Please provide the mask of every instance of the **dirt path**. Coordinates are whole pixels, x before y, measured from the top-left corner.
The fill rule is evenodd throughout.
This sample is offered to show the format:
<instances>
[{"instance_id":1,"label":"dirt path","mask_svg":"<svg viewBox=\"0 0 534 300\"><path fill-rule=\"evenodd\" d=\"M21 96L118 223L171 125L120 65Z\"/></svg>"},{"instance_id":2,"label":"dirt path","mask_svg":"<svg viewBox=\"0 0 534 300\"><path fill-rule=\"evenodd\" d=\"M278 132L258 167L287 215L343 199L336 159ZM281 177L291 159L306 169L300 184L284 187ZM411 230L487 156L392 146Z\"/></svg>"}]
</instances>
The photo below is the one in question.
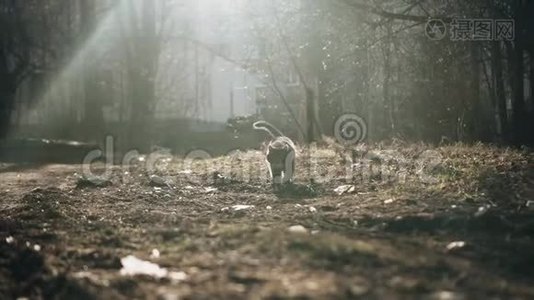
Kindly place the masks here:
<instances>
[{"instance_id":1,"label":"dirt path","mask_svg":"<svg viewBox=\"0 0 534 300\"><path fill-rule=\"evenodd\" d=\"M223 158L211 160L201 168L184 169L177 158L155 172L170 183L158 187L143 167L120 168L114 166L110 186L90 187L80 184L81 165L7 166L0 168L0 298L127 299L297 298L302 299L534 299L534 209L533 159L531 154L482 146L439 148L440 161L425 172L434 180L419 182L418 168L400 168L407 173L401 180L391 180L388 172L398 174L400 162L388 163L389 151L373 149L350 163L354 165L368 159L380 166L378 176L375 171L357 180L353 178L354 187L341 196L333 190L347 183L344 177L327 168L342 169L344 158L331 151L319 152L317 172L334 173L328 181L310 183L310 173L299 175L296 186L278 196L261 177L244 180L236 170L227 168L236 158L240 164L260 168L261 154L253 152L240 154L228 161ZM187 277L176 279L121 275L121 259L129 255L156 263L172 272L184 272ZM406 164L415 164L421 149L414 147L400 150ZM311 170L310 166L303 164L297 168Z\"/></svg>"}]
</instances>

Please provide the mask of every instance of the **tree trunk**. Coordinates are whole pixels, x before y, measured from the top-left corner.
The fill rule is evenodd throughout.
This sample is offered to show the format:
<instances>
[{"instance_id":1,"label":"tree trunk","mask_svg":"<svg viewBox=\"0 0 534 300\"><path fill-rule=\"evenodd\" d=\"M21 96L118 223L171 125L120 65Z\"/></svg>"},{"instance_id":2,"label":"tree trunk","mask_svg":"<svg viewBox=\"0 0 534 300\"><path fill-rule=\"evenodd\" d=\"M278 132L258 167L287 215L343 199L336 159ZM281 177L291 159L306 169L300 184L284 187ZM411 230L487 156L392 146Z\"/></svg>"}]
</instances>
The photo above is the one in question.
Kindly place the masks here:
<instances>
[{"instance_id":1,"label":"tree trunk","mask_svg":"<svg viewBox=\"0 0 534 300\"><path fill-rule=\"evenodd\" d=\"M306 108L307 130L307 143L310 144L315 141L314 119L315 117L314 100L314 93L312 89L308 87L307 87L305 91L306 95Z\"/></svg>"},{"instance_id":2,"label":"tree trunk","mask_svg":"<svg viewBox=\"0 0 534 300\"><path fill-rule=\"evenodd\" d=\"M512 110L513 116L512 120L513 136L513 143L518 146L524 143L526 127L527 115L526 113L524 89L524 66L523 49L518 41L514 50L512 76L513 80L512 91L513 89Z\"/></svg>"},{"instance_id":3,"label":"tree trunk","mask_svg":"<svg viewBox=\"0 0 534 300\"><path fill-rule=\"evenodd\" d=\"M11 118L13 110L15 99L15 93L13 92L11 87L7 87L5 83L1 83L0 90L0 140L4 138L8 135L11 122Z\"/></svg>"},{"instance_id":4,"label":"tree trunk","mask_svg":"<svg viewBox=\"0 0 534 300\"><path fill-rule=\"evenodd\" d=\"M0 139L5 138L8 134L12 119L12 115L15 107L17 89L19 84L22 80L24 71L28 68L29 45L26 29L24 25L20 20L20 6L24 5L14 1L4 1L0 3L0 21L4 24L12 25L10 29L4 28L0 29ZM13 65L13 61L12 57L15 53L18 58L18 62Z\"/></svg>"},{"instance_id":5,"label":"tree trunk","mask_svg":"<svg viewBox=\"0 0 534 300\"><path fill-rule=\"evenodd\" d=\"M525 10L527 12L525 18L527 20L527 24L525 25L526 31L525 35L526 47L528 49L530 64L529 83L530 81L530 105L531 109L530 113L531 127L531 131L530 136L532 137L531 142L534 143L534 1L529 1Z\"/></svg>"},{"instance_id":6,"label":"tree trunk","mask_svg":"<svg viewBox=\"0 0 534 300\"><path fill-rule=\"evenodd\" d=\"M528 142L529 144L534 145L534 46L531 46L530 51L529 49L530 69L529 77L530 89L530 107L529 116L527 117L530 122L529 127L529 131L527 132Z\"/></svg>"},{"instance_id":7,"label":"tree trunk","mask_svg":"<svg viewBox=\"0 0 534 300\"><path fill-rule=\"evenodd\" d=\"M508 121L505 88L503 74L502 56L501 49L499 41L493 41L491 50L492 66L492 73L493 77L496 103L495 109L498 115L498 123L499 132L502 138L508 137Z\"/></svg>"},{"instance_id":8,"label":"tree trunk","mask_svg":"<svg viewBox=\"0 0 534 300\"><path fill-rule=\"evenodd\" d=\"M100 138L101 132L104 127L104 120L102 106L101 95L99 95L99 89L97 72L97 67L94 63L95 57L91 56L95 53L86 53L83 78L84 92L85 97L84 104L84 114L83 123L85 126L86 134L89 140L96 141ZM95 28L95 5L93 0L80 0L80 19L82 35L82 39L85 41L89 40Z\"/></svg>"},{"instance_id":9,"label":"tree trunk","mask_svg":"<svg viewBox=\"0 0 534 300\"><path fill-rule=\"evenodd\" d=\"M394 108L394 102L393 98L390 93L391 73L391 58L392 54L391 47L392 46L391 39L391 26L388 26L387 35L389 37L386 41L384 53L385 58L384 67L384 72L383 95L384 101L387 111L388 117L386 122L388 131L387 134L389 137L393 137L395 133Z\"/></svg>"},{"instance_id":10,"label":"tree trunk","mask_svg":"<svg viewBox=\"0 0 534 300\"><path fill-rule=\"evenodd\" d=\"M151 143L151 129L153 113L153 107L155 100L155 79L159 54L159 42L156 35L155 2L151 0L143 0L142 4L140 17L135 19L136 12L133 3L130 7L130 14L133 14L132 19L134 24L131 24L130 30L138 30L130 34L136 38L132 46L128 50L128 71L131 94L131 107L129 139L133 146L144 152L148 151Z\"/></svg>"},{"instance_id":11,"label":"tree trunk","mask_svg":"<svg viewBox=\"0 0 534 300\"><path fill-rule=\"evenodd\" d=\"M13 84L14 80L8 69L7 64L7 56L3 49L0 44L0 140L7 136L11 120L11 116L14 105L16 88Z\"/></svg>"},{"instance_id":12,"label":"tree trunk","mask_svg":"<svg viewBox=\"0 0 534 300\"><path fill-rule=\"evenodd\" d=\"M531 107L533 110L531 113L534 113L534 47L529 50L530 70L529 76L530 88L530 102Z\"/></svg>"},{"instance_id":13,"label":"tree trunk","mask_svg":"<svg viewBox=\"0 0 534 300\"><path fill-rule=\"evenodd\" d=\"M471 54L472 72L471 87L472 97L470 105L468 105L469 113L469 135L472 140L480 139L482 132L481 123L481 116L483 113L483 109L481 108L480 97L480 78L481 70L480 66L479 59L480 54L479 49L476 43L471 43Z\"/></svg>"},{"instance_id":14,"label":"tree trunk","mask_svg":"<svg viewBox=\"0 0 534 300\"><path fill-rule=\"evenodd\" d=\"M528 115L526 111L524 87L524 75L525 71L524 60L524 49L523 36L521 35L524 23L524 1L519 1L516 8L516 14L515 18L516 30L518 33L515 40L511 58L512 60L512 77L513 81L512 88L513 93L512 106L513 117L512 121L513 137L513 143L517 146L523 145L526 141L528 133Z\"/></svg>"}]
</instances>

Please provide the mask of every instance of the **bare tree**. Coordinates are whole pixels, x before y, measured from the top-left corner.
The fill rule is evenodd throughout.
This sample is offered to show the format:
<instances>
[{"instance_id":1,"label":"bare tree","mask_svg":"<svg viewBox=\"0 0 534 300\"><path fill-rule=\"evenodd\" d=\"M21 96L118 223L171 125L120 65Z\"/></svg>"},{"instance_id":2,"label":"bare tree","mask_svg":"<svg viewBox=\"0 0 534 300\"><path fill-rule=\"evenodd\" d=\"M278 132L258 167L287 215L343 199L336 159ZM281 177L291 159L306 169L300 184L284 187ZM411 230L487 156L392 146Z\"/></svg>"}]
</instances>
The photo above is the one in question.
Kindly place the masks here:
<instances>
[{"instance_id":1,"label":"bare tree","mask_svg":"<svg viewBox=\"0 0 534 300\"><path fill-rule=\"evenodd\" d=\"M28 69L30 65L30 49L31 45L25 23L23 19L23 10L21 2L2 0L0 4L0 43L0 139L5 137L8 133L12 115L15 105L15 98L18 87L27 74Z\"/></svg>"}]
</instances>

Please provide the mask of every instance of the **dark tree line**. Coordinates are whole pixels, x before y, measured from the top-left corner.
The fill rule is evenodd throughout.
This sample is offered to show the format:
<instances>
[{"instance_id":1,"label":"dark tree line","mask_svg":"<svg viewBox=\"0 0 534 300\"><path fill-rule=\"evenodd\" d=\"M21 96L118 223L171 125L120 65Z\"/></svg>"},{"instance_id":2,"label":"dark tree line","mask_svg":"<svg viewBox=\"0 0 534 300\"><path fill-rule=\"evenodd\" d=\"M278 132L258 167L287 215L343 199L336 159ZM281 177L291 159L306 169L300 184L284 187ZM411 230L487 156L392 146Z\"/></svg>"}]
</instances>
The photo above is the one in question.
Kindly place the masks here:
<instances>
[{"instance_id":1,"label":"dark tree line","mask_svg":"<svg viewBox=\"0 0 534 300\"><path fill-rule=\"evenodd\" d=\"M357 30L363 32L365 48L359 48L352 53L352 58L359 57L357 65L351 68L355 78L353 82L356 106L367 112L366 116L379 138L398 137L410 139L438 141L443 138L460 141L487 141L518 145L534 143L534 76L534 2L525 0L449 1L409 1L402 4L398 1L378 1L379 5L353 0L341 0L341 9L350 7L356 12L355 16L365 20ZM420 31L430 19L440 19L449 24L453 19L476 19L513 20L515 24L515 36L514 40L453 41L448 38L436 41L430 39ZM335 75L346 64L346 60L332 62L340 67L333 67L327 76L333 85L337 84ZM379 101L371 101L372 96L361 93L376 85ZM322 101L323 105L332 102L334 112L337 105L335 96ZM335 11L335 7L324 6L325 11ZM380 73L377 80L372 72ZM335 59L341 55L330 55ZM340 38L348 39L343 33Z\"/></svg>"}]
</instances>

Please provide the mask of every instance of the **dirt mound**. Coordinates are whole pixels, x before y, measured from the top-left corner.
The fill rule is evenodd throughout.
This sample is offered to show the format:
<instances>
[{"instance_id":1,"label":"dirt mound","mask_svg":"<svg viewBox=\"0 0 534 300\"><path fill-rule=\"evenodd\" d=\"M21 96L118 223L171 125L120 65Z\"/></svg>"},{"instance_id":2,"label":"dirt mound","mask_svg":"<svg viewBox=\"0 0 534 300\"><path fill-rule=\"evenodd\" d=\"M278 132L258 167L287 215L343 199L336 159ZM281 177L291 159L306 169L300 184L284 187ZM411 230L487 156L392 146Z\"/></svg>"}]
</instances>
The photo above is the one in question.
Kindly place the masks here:
<instances>
[{"instance_id":1,"label":"dirt mound","mask_svg":"<svg viewBox=\"0 0 534 300\"><path fill-rule=\"evenodd\" d=\"M29 224L47 224L61 222L76 222L79 212L76 207L78 203L70 197L64 192L56 188L36 188L22 197L21 204L14 213L16 218Z\"/></svg>"}]
</instances>

